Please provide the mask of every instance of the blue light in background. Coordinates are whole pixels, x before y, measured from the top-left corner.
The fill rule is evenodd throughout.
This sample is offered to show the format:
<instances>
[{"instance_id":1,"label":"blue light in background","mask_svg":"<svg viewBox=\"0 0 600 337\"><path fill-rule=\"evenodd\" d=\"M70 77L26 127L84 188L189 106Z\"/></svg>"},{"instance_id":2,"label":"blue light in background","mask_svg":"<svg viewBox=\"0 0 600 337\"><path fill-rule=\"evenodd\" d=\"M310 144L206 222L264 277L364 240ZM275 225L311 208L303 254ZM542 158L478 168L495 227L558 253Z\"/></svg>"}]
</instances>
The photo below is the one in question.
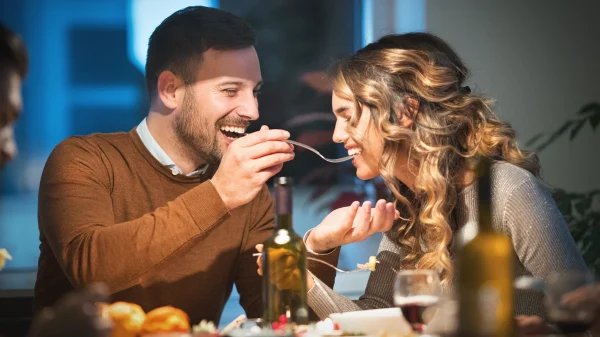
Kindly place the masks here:
<instances>
[{"instance_id":1,"label":"blue light in background","mask_svg":"<svg viewBox=\"0 0 600 337\"><path fill-rule=\"evenodd\" d=\"M220 0L130 0L128 8L128 55L131 62L143 72L145 67L147 48L149 39L153 31L163 20L176 11L189 6L202 6L218 8Z\"/></svg>"},{"instance_id":2,"label":"blue light in background","mask_svg":"<svg viewBox=\"0 0 600 337\"><path fill-rule=\"evenodd\" d=\"M426 0L360 0L360 16L358 16L360 23L359 49L387 34L401 34L411 32L421 32L426 30L426 12L427 14Z\"/></svg>"},{"instance_id":3,"label":"blue light in background","mask_svg":"<svg viewBox=\"0 0 600 337\"><path fill-rule=\"evenodd\" d=\"M421 32L426 30L426 0L395 0L395 33L399 34L411 32Z\"/></svg>"},{"instance_id":4,"label":"blue light in background","mask_svg":"<svg viewBox=\"0 0 600 337\"><path fill-rule=\"evenodd\" d=\"M373 41L373 0L363 0L362 9L362 18L361 22L362 28L362 48Z\"/></svg>"}]
</instances>

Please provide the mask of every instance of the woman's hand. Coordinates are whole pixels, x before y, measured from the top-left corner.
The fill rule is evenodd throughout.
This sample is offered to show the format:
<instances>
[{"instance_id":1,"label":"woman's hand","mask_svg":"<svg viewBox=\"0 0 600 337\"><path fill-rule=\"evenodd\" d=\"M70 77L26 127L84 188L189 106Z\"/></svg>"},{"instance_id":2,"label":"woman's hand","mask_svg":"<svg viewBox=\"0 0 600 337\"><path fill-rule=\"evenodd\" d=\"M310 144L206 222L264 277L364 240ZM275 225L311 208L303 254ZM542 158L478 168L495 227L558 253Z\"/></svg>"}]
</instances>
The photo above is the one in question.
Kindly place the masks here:
<instances>
[{"instance_id":1,"label":"woman's hand","mask_svg":"<svg viewBox=\"0 0 600 337\"><path fill-rule=\"evenodd\" d=\"M373 209L370 201L364 202L361 208L359 201L355 201L351 206L340 208L333 211L316 227L311 231L306 241L308 249L317 253L322 253L345 244L362 241L374 233L387 231L391 229L395 220L399 218L399 213L395 209L393 203L387 203L382 198L376 204Z\"/></svg>"}]
</instances>

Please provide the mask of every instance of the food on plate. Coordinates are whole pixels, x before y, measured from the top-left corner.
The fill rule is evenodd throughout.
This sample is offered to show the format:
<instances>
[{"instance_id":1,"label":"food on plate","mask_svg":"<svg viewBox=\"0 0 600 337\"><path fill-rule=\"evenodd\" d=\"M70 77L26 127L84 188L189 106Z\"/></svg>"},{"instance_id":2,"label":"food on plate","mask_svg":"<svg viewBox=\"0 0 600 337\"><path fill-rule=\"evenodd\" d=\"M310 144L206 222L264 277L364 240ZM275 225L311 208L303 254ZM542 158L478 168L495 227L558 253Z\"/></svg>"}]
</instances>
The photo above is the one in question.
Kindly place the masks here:
<instances>
[{"instance_id":1,"label":"food on plate","mask_svg":"<svg viewBox=\"0 0 600 337\"><path fill-rule=\"evenodd\" d=\"M155 309L147 313L145 322L143 324L141 333L145 335L168 333L189 333L190 329L189 318L185 312L177 308L170 306L164 306Z\"/></svg>"},{"instance_id":2,"label":"food on plate","mask_svg":"<svg viewBox=\"0 0 600 337\"><path fill-rule=\"evenodd\" d=\"M217 332L216 328L213 322L211 321L202 320L199 324L195 325L191 328L194 333L206 333L213 334Z\"/></svg>"},{"instance_id":3,"label":"food on plate","mask_svg":"<svg viewBox=\"0 0 600 337\"><path fill-rule=\"evenodd\" d=\"M112 304L98 304L101 312L101 317L111 319L113 323L112 337L136 337L140 332L144 323L146 316L143 309L137 304L125 302L116 302Z\"/></svg>"}]
</instances>

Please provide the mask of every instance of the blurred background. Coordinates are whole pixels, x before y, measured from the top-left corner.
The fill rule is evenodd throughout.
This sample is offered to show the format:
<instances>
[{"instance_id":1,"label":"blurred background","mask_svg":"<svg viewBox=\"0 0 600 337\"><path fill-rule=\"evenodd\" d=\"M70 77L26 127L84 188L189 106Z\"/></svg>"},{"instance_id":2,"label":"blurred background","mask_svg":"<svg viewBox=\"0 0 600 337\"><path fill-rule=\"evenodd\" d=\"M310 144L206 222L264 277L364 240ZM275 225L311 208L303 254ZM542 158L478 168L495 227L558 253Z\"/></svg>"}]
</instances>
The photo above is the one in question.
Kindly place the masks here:
<instances>
[{"instance_id":1,"label":"blurred background","mask_svg":"<svg viewBox=\"0 0 600 337\"><path fill-rule=\"evenodd\" d=\"M346 156L345 150L331 141L334 122L328 86L320 79L330 60L347 55L385 34L426 31L439 35L453 46L471 69L470 88L497 100L496 111L517 130L521 145L540 150L545 182L555 191L557 200L588 263L593 266L600 258L600 215L599 208L600 136L595 131L600 121L600 1L594 0L507 0L501 1L455 0L50 0L1 0L0 21L23 36L30 54L30 72L24 83L24 110L15 130L20 155L2 172L0 210L0 247L7 248L13 257L0 275L0 296L7 293L9 275L16 277L10 285L25 294L33 285L38 259L37 190L43 165L52 149L67 136L99 132L129 131L143 119L149 107L143 72L147 41L154 28L171 13L189 5L204 5L222 8L246 19L257 31L259 56L265 84L259 99L261 116L258 123L290 130L293 139L316 146L326 157ZM282 174L293 176L297 182L294 219L296 229L301 234L316 225L331 209L347 205L353 200L373 200L386 194L379 181L362 182L356 179L351 164L327 165L313 154L299 151L294 161L286 165ZM343 247L340 267L351 269L376 252L380 236L375 236L364 242ZM367 273L338 281L336 288L351 296L361 295ZM221 321L226 324L241 311L234 293Z\"/></svg>"}]
</instances>

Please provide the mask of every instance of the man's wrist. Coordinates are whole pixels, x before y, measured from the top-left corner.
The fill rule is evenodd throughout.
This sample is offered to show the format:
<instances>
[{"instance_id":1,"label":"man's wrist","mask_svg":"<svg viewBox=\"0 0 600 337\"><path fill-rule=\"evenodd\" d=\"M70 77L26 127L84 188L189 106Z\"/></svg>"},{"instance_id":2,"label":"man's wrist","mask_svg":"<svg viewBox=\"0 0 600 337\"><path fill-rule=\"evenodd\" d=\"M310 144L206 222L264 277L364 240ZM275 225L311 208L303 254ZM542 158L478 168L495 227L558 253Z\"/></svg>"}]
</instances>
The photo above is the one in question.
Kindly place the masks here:
<instances>
[{"instance_id":1,"label":"man's wrist","mask_svg":"<svg viewBox=\"0 0 600 337\"><path fill-rule=\"evenodd\" d=\"M223 193L220 189L217 182L216 184L214 180L213 182L213 179L209 179L209 181L215 189L221 198L222 201L226 207L228 211L230 211L235 208L231 206L229 201L228 198L225 197Z\"/></svg>"}]
</instances>

